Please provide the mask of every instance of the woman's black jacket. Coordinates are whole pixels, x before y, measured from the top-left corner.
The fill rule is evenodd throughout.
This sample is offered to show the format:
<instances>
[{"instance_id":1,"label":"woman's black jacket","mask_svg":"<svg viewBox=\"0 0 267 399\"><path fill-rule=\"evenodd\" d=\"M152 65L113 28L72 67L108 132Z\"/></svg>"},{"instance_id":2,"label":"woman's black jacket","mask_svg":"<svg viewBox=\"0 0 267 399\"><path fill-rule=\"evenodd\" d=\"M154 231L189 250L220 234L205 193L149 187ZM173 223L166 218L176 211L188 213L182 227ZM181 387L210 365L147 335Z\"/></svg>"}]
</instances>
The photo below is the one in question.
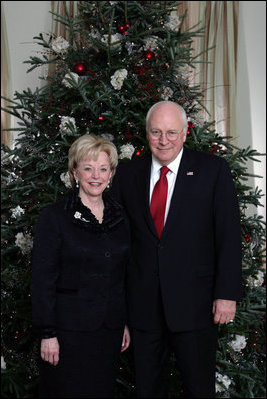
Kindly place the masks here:
<instances>
[{"instance_id":1,"label":"woman's black jacket","mask_svg":"<svg viewBox=\"0 0 267 399\"><path fill-rule=\"evenodd\" d=\"M32 262L32 282L31 287L33 326L36 333L42 338L55 337L58 329L73 331L92 331L103 325L112 328L118 328L123 327L126 321L125 273L130 253L130 233L127 220L122 207L108 195L103 196L105 208L103 222L99 224L89 209L83 205L77 193L73 193L61 201L48 206L42 210L37 224L34 239Z\"/></svg>"}]
</instances>

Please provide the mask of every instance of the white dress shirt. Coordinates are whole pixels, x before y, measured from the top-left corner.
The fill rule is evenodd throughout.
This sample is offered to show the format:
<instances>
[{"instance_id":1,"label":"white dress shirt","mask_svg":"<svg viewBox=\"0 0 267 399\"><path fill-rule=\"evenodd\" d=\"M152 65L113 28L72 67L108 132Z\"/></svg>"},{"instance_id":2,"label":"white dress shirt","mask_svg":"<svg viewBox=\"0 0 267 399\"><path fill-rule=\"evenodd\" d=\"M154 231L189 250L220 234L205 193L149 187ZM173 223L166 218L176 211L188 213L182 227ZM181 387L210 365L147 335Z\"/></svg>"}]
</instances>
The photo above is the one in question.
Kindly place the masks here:
<instances>
[{"instance_id":1,"label":"white dress shirt","mask_svg":"<svg viewBox=\"0 0 267 399\"><path fill-rule=\"evenodd\" d=\"M166 166L170 169L166 175L168 182L168 189L166 206L165 213L164 224L165 224L168 214L171 200L179 168L181 159L183 152L183 147L175 159L175 160L170 163L170 164ZM159 180L160 176L160 170L162 166L152 154L151 174L150 177L150 203L151 201L153 190L156 183Z\"/></svg>"}]
</instances>

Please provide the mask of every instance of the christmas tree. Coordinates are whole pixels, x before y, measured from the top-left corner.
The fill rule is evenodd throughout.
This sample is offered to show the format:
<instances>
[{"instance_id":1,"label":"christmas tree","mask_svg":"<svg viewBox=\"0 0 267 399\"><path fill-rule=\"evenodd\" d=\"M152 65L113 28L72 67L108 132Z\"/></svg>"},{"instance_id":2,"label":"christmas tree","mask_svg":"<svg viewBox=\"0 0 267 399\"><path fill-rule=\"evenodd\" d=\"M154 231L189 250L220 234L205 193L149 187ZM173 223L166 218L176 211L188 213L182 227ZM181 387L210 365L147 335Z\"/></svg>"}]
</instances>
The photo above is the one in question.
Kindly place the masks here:
<instances>
[{"instance_id":1,"label":"christmas tree","mask_svg":"<svg viewBox=\"0 0 267 399\"><path fill-rule=\"evenodd\" d=\"M86 133L106 136L113 141L118 150L120 162L126 162L131 158L143 157L149 152L145 136L145 116L151 105L158 101L167 100L175 101L183 106L188 116L187 147L224 157L229 163L238 193L242 229L244 298L238 306L234 323L219 327L219 344L217 354L216 397L265 397L265 359L264 355L265 297L263 265L264 223L261 216L245 214L248 206L261 207L262 192L247 185L249 174L246 165L247 160L259 161L260 153L250 148L240 149L235 146L230 136L224 137L217 135L212 122L201 120L202 107L200 87L189 84L189 72L198 62L197 57L192 57L192 38L203 35L201 30L184 31L183 26L185 15L179 15L179 4L169 1L108 1L86 2L79 3L79 15L75 17L55 15L56 20L67 27L68 38L42 34L34 38L41 48L41 54L28 59L30 70L47 65L55 67L52 75L47 77L43 87L34 91L26 89L21 93L16 92L13 99L7 99L9 106L4 110L15 116L19 122L13 130L19 132L14 150L2 145L2 335L1 369L3 397L34 397L38 381L38 366L39 348L31 329L31 307L30 294L32 241L35 224L41 209L47 205L62 198L70 189L67 166L68 149L76 138ZM117 379L116 397L134 397L134 372L132 354L130 348L121 358L120 368ZM181 388L175 362L172 358L169 365L170 397L180 397Z\"/></svg>"}]
</instances>

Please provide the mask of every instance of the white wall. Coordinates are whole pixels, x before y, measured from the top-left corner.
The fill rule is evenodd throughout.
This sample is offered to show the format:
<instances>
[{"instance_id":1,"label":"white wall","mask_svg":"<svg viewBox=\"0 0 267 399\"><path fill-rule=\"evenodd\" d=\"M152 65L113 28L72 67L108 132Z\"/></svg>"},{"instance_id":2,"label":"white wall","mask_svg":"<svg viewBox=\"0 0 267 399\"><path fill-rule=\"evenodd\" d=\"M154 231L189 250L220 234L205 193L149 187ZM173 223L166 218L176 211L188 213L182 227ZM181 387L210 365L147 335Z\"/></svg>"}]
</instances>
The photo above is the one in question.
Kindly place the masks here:
<instances>
[{"instance_id":1,"label":"white wall","mask_svg":"<svg viewBox=\"0 0 267 399\"><path fill-rule=\"evenodd\" d=\"M237 145L243 148L249 146L263 153L266 152L266 63L266 1L239 1L239 43L237 85L237 113L239 137ZM29 86L33 90L41 84L37 77L44 71L36 70L27 74L28 65L22 62L43 48L33 43L32 38L42 32L50 32L52 17L50 13L51 1L2 1L6 23L11 65L12 91L22 91ZM263 176L263 179L256 178L249 181L249 185L260 187L266 195L266 182L265 178L266 158L262 156L261 163L252 162L248 164L250 172ZM266 218L265 208L259 208L258 212ZM265 196L262 202L266 205Z\"/></svg>"},{"instance_id":2,"label":"white wall","mask_svg":"<svg viewBox=\"0 0 267 399\"><path fill-rule=\"evenodd\" d=\"M42 50L42 47L34 43L33 37L38 35L42 32L51 32L52 14L48 12L51 10L51 1L2 1L3 11L6 24L7 40L9 49L10 63L9 62L11 80L10 85L11 97L15 91L21 92L28 87L33 91L38 87L42 87L38 76L43 76L44 68L39 68L29 73L25 72L30 68L30 64L22 64L32 56L36 56L36 52ZM14 118L11 119L12 127L15 126Z\"/></svg>"},{"instance_id":3,"label":"white wall","mask_svg":"<svg viewBox=\"0 0 267 399\"><path fill-rule=\"evenodd\" d=\"M239 1L239 27L237 85L237 117L238 125L239 147L244 148L249 146L261 153L266 153L266 1ZM260 178L249 179L249 185L260 188L265 195L261 202L265 208L258 207L258 212L266 221L266 157L264 156L259 158L262 163L254 162L248 162L249 172L264 177ZM255 208L249 210L249 213L255 213Z\"/></svg>"}]
</instances>

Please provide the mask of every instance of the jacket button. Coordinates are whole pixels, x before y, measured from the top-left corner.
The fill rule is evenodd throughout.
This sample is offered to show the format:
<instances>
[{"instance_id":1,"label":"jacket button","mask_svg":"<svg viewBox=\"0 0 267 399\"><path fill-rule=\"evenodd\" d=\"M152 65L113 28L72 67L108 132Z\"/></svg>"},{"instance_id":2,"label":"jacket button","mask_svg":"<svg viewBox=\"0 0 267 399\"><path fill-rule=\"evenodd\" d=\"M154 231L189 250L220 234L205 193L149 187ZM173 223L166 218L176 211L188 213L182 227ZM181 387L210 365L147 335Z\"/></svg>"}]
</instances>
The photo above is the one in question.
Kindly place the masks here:
<instances>
[{"instance_id":1,"label":"jacket button","mask_svg":"<svg viewBox=\"0 0 267 399\"><path fill-rule=\"evenodd\" d=\"M105 257L110 257L111 256L110 252L106 252L105 255Z\"/></svg>"}]
</instances>

